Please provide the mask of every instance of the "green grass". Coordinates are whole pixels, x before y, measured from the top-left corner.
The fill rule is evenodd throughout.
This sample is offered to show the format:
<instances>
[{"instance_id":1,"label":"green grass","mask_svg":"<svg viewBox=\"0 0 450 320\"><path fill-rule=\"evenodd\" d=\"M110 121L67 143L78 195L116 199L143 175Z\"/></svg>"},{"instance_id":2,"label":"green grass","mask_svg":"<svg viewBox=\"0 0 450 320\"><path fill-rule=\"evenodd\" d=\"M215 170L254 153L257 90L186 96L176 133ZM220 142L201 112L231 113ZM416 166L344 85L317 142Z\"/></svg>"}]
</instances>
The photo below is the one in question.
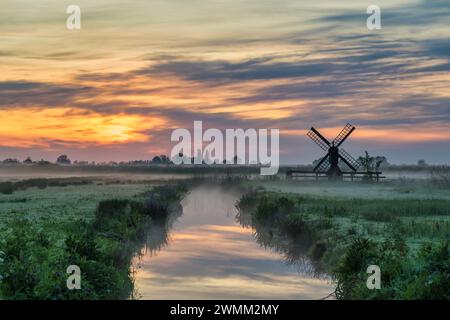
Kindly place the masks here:
<instances>
[{"instance_id":1,"label":"green grass","mask_svg":"<svg viewBox=\"0 0 450 320\"><path fill-rule=\"evenodd\" d=\"M361 199L374 200L378 199L385 200L398 200L402 199L409 200L433 199L450 200L450 188L443 188L436 185L432 179L414 180L393 179L389 181L378 183L371 183L359 182L349 183L345 182L317 181L281 180L274 181L264 180L256 180L246 183L253 188L263 188L264 190L282 193L291 193L299 195L311 196L315 197L318 196L330 198L336 198L344 200Z\"/></svg>"},{"instance_id":2,"label":"green grass","mask_svg":"<svg viewBox=\"0 0 450 320\"><path fill-rule=\"evenodd\" d=\"M92 181L88 179L82 178L56 178L52 179L40 178L33 179L28 179L15 182L8 181L4 182L0 182L0 193L7 194L11 194L18 190L24 190L32 188L44 189L48 187L65 187L71 185L84 185L92 183Z\"/></svg>"},{"instance_id":3,"label":"green grass","mask_svg":"<svg viewBox=\"0 0 450 320\"><path fill-rule=\"evenodd\" d=\"M384 299L407 298L434 298L449 299L450 269L449 249L450 233L450 199L376 199L329 196L258 191L252 191L242 197L238 205L240 212L238 218L242 224L252 226L262 234L267 227L278 229L270 232L296 239L306 234L308 246L307 252L319 269L324 269L334 276L337 284L336 297L344 299L374 298ZM374 292L368 289L362 279L367 279L366 269L369 264L381 265L384 272L384 290Z\"/></svg>"},{"instance_id":4,"label":"green grass","mask_svg":"<svg viewBox=\"0 0 450 320\"><path fill-rule=\"evenodd\" d=\"M443 247L450 237L450 198L448 190L427 188L404 183L365 184L296 183L277 181L242 182L246 184L263 186L272 192L256 191L243 196L239 204L241 209L252 214L240 214L240 223L260 228L258 224L278 229L279 233L268 232L267 237L259 236L256 240L264 244L275 235L289 235L291 244L299 244L301 236L306 235L309 255L342 283L339 298L423 298L430 294L423 285L426 281L439 287L443 278L425 278L429 274L443 275L442 264L447 261ZM13 193L0 193L0 260L4 260L0 274L8 278L0 290L4 298L81 299L127 298L132 295L133 285L129 265L132 256L145 238L143 226L165 219L169 204L177 194L172 187L160 188L158 192L148 192L148 183L129 181L125 182L87 178L89 183L47 182L12 182ZM401 257L400 267L391 272L397 282L382 282L392 289L375 296L360 286L353 285L355 279L367 278L365 270L355 269L352 263L354 257L351 249L355 242L369 246L370 257L376 257L386 270L390 270L389 260L392 255ZM78 264L83 271L83 292L68 292L65 287L66 269L69 264ZM405 251L390 249L389 255L381 255L382 251L392 243L404 243ZM364 255L359 266L371 262ZM242 179L223 182L233 186ZM359 243L359 238L369 241ZM414 278L418 281L407 281Z\"/></svg>"},{"instance_id":5,"label":"green grass","mask_svg":"<svg viewBox=\"0 0 450 320\"><path fill-rule=\"evenodd\" d=\"M244 209L254 206L256 218L265 217L265 219L285 216L289 219L293 217L300 217L311 224L330 220L338 232L345 233L357 229L359 233L375 240L383 238L388 234L398 233L411 244L442 239L450 239L450 200L438 200L388 199L351 199L335 197L324 197L267 192L254 192L246 195L241 199L239 206Z\"/></svg>"},{"instance_id":6,"label":"green grass","mask_svg":"<svg viewBox=\"0 0 450 320\"><path fill-rule=\"evenodd\" d=\"M34 201L27 201L28 211L7 213L8 219L4 219L0 235L0 299L125 299L133 297L133 277L130 264L133 257L145 243L152 222L167 219L172 203L177 203L184 190L170 186L153 188L127 198L126 194L131 195L131 188L121 194L120 198L109 198L113 193L107 192L90 199L88 208L93 210L83 212L76 204L84 197L88 197L87 186L76 186L76 192L72 191L74 212L69 215L62 214L53 207L54 212L46 215L34 215L32 204L37 205ZM68 290L66 286L67 275L66 270L69 265L78 265L82 273L81 290ZM61 198L51 195L61 201L48 205L57 207L70 205Z\"/></svg>"},{"instance_id":7,"label":"green grass","mask_svg":"<svg viewBox=\"0 0 450 320\"><path fill-rule=\"evenodd\" d=\"M91 221L94 217L94 213L98 202L108 199L126 199L135 198L138 200L148 188L147 184L136 183L124 184L101 184L93 183L91 184L62 187L51 187L44 189L32 188L17 191L10 195L0 194L0 232L6 222L12 219L23 217L38 225L51 225L56 230L63 228L69 223L82 219L86 221Z\"/></svg>"},{"instance_id":8,"label":"green grass","mask_svg":"<svg viewBox=\"0 0 450 320\"><path fill-rule=\"evenodd\" d=\"M450 299L450 248L448 240L437 244L425 244L416 252L410 252L410 250L400 238L387 239L382 242L375 242L365 238L354 238L335 268L333 272L337 280L336 297L340 299ZM370 265L376 265L380 267L382 284L380 290L368 290L366 283L368 275L364 271Z\"/></svg>"}]
</instances>

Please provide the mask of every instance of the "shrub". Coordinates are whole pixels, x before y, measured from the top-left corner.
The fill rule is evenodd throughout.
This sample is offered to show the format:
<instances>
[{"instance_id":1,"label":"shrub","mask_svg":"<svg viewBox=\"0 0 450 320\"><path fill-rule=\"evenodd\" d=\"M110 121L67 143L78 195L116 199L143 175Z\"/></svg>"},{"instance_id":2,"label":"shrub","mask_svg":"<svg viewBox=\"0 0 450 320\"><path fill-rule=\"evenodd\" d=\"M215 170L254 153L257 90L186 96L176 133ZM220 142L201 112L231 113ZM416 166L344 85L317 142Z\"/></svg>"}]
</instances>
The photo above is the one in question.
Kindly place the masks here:
<instances>
[{"instance_id":1,"label":"shrub","mask_svg":"<svg viewBox=\"0 0 450 320\"><path fill-rule=\"evenodd\" d=\"M418 254L408 254L407 245L400 239L391 239L381 243L376 243L363 238L356 238L349 247L334 272L337 282L336 295L338 299L450 299L450 259L448 242L433 245L429 244L424 245ZM366 268L370 265L379 265L381 272L381 290L369 290L366 286L367 277Z\"/></svg>"},{"instance_id":2,"label":"shrub","mask_svg":"<svg viewBox=\"0 0 450 320\"><path fill-rule=\"evenodd\" d=\"M183 186L179 187L167 186L157 186L151 191L145 194L147 195L142 207L135 207L135 209L141 210L142 213L151 217L155 220L162 220L166 218L169 211L169 207L171 203L180 198L180 194L185 190Z\"/></svg>"},{"instance_id":3,"label":"shrub","mask_svg":"<svg viewBox=\"0 0 450 320\"><path fill-rule=\"evenodd\" d=\"M111 199L109 200L104 200L100 202L99 203L97 207L96 216L96 218L103 219L109 219L119 217L119 216L124 214L126 209L129 204L128 200Z\"/></svg>"},{"instance_id":4,"label":"shrub","mask_svg":"<svg viewBox=\"0 0 450 320\"><path fill-rule=\"evenodd\" d=\"M257 191L250 191L252 192L245 193L239 200L236 206L241 211L246 211L251 210L255 207L256 207L260 199L259 194Z\"/></svg>"},{"instance_id":5,"label":"shrub","mask_svg":"<svg viewBox=\"0 0 450 320\"><path fill-rule=\"evenodd\" d=\"M15 183L15 188L16 190L21 189L21 190L33 187L36 187L40 189L45 189L48 185L48 181L49 180L40 178L41 179L30 179L19 181Z\"/></svg>"},{"instance_id":6,"label":"shrub","mask_svg":"<svg viewBox=\"0 0 450 320\"><path fill-rule=\"evenodd\" d=\"M135 201L113 199L100 202L95 213L94 221L90 223L80 220L67 227L56 239L49 237L49 232L23 218L19 218L6 223L4 236L0 240L0 299L124 299L129 298L133 291L133 280L130 268L131 260L141 242L137 241L145 238L146 223L151 220L143 211L144 205ZM82 271L81 276L81 290L68 290L66 286L67 276L66 270L69 265L78 265ZM179 193L170 191L166 189L157 189L163 194L153 196L168 205L170 199L178 199Z\"/></svg>"},{"instance_id":7,"label":"shrub","mask_svg":"<svg viewBox=\"0 0 450 320\"><path fill-rule=\"evenodd\" d=\"M286 197L273 198L271 197L262 197L257 207L256 212L256 217L258 220L279 219L283 219L287 215L293 212L295 208L294 202Z\"/></svg>"},{"instance_id":8,"label":"shrub","mask_svg":"<svg viewBox=\"0 0 450 320\"><path fill-rule=\"evenodd\" d=\"M15 190L14 186L12 182L1 182L0 185L0 193L7 194L12 194Z\"/></svg>"}]
</instances>

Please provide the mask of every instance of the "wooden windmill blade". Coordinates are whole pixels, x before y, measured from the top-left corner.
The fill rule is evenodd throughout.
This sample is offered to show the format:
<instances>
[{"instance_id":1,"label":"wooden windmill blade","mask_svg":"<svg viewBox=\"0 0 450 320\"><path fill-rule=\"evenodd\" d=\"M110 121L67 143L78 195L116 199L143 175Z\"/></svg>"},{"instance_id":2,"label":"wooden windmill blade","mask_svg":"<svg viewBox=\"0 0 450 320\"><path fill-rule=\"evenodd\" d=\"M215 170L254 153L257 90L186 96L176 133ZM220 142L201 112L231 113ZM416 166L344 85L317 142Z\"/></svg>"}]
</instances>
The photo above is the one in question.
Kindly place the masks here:
<instances>
[{"instance_id":1,"label":"wooden windmill blade","mask_svg":"<svg viewBox=\"0 0 450 320\"><path fill-rule=\"evenodd\" d=\"M355 127L348 123L346 125L341 131L337 137L333 140L333 144L337 147L339 147L350 135L355 129Z\"/></svg>"},{"instance_id":2,"label":"wooden windmill blade","mask_svg":"<svg viewBox=\"0 0 450 320\"><path fill-rule=\"evenodd\" d=\"M319 162L315 167L313 170L315 172L324 172L328 169L329 165L329 162L325 160L327 160L329 156L328 152Z\"/></svg>"},{"instance_id":3,"label":"wooden windmill blade","mask_svg":"<svg viewBox=\"0 0 450 320\"><path fill-rule=\"evenodd\" d=\"M324 137L313 127L311 127L311 129L307 134L308 137L312 140L321 148L325 151L329 151L328 150L331 145L329 141Z\"/></svg>"},{"instance_id":4,"label":"wooden windmill blade","mask_svg":"<svg viewBox=\"0 0 450 320\"><path fill-rule=\"evenodd\" d=\"M360 165L359 161L358 161L352 157L349 153L342 148L340 148L339 151L339 156L342 161L354 171L356 172Z\"/></svg>"}]
</instances>

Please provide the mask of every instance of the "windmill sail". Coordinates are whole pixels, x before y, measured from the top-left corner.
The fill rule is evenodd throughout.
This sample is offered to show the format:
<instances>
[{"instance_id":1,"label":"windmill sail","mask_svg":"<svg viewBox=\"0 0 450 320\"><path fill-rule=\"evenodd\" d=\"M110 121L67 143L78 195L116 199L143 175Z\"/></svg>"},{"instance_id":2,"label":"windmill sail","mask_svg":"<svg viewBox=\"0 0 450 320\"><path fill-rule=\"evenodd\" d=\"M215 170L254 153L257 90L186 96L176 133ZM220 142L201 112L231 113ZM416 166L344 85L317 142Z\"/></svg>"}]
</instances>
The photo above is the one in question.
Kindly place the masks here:
<instances>
[{"instance_id":1,"label":"windmill sail","mask_svg":"<svg viewBox=\"0 0 450 320\"><path fill-rule=\"evenodd\" d=\"M341 158L353 171L357 171L360 165L359 161L358 161L352 157L349 153L342 148L339 149L339 154Z\"/></svg>"},{"instance_id":2,"label":"windmill sail","mask_svg":"<svg viewBox=\"0 0 450 320\"><path fill-rule=\"evenodd\" d=\"M316 130L314 128L310 128L312 129L307 133L307 136L313 140L319 147L326 151L328 151L329 146L330 148L330 143Z\"/></svg>"},{"instance_id":3,"label":"windmill sail","mask_svg":"<svg viewBox=\"0 0 450 320\"><path fill-rule=\"evenodd\" d=\"M329 155L327 153L319 162L315 167L313 170L315 172L326 172L328 169L329 165L329 161L325 161L327 160Z\"/></svg>"},{"instance_id":4,"label":"windmill sail","mask_svg":"<svg viewBox=\"0 0 450 320\"><path fill-rule=\"evenodd\" d=\"M314 172L322 173L326 173L329 170L330 166L329 161L324 161L321 165L315 168ZM327 158L327 157L328 156L324 157Z\"/></svg>"},{"instance_id":5,"label":"windmill sail","mask_svg":"<svg viewBox=\"0 0 450 320\"><path fill-rule=\"evenodd\" d=\"M355 127L348 123L346 125L339 134L333 141L334 145L338 147L343 143L346 139L355 129Z\"/></svg>"}]
</instances>

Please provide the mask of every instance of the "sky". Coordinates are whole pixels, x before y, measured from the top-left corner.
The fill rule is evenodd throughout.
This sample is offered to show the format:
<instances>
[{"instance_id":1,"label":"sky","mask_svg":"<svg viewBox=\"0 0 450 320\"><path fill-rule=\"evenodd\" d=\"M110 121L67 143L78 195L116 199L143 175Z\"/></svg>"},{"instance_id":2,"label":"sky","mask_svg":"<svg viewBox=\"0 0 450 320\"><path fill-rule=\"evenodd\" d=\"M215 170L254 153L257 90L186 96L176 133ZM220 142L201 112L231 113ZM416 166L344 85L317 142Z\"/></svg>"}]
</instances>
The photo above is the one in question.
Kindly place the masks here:
<instances>
[{"instance_id":1,"label":"sky","mask_svg":"<svg viewBox=\"0 0 450 320\"><path fill-rule=\"evenodd\" d=\"M280 159L282 164L304 164L323 156L322 151L305 135L312 125L332 140L348 121L358 128L343 145L355 158L367 150L372 154L386 156L391 163L416 163L420 158L435 164L450 164L450 0L331 1L287 0L96 0L0 0L0 158L26 158L55 160L59 154L67 154L73 160L106 161L125 161L137 159L149 159L158 154L169 154L175 143L170 141L171 132L178 128L193 129L193 120L201 120L205 128L280 129ZM81 8L81 30L66 29L66 7L74 4ZM373 3L381 8L382 30L368 30L366 8Z\"/></svg>"}]
</instances>

